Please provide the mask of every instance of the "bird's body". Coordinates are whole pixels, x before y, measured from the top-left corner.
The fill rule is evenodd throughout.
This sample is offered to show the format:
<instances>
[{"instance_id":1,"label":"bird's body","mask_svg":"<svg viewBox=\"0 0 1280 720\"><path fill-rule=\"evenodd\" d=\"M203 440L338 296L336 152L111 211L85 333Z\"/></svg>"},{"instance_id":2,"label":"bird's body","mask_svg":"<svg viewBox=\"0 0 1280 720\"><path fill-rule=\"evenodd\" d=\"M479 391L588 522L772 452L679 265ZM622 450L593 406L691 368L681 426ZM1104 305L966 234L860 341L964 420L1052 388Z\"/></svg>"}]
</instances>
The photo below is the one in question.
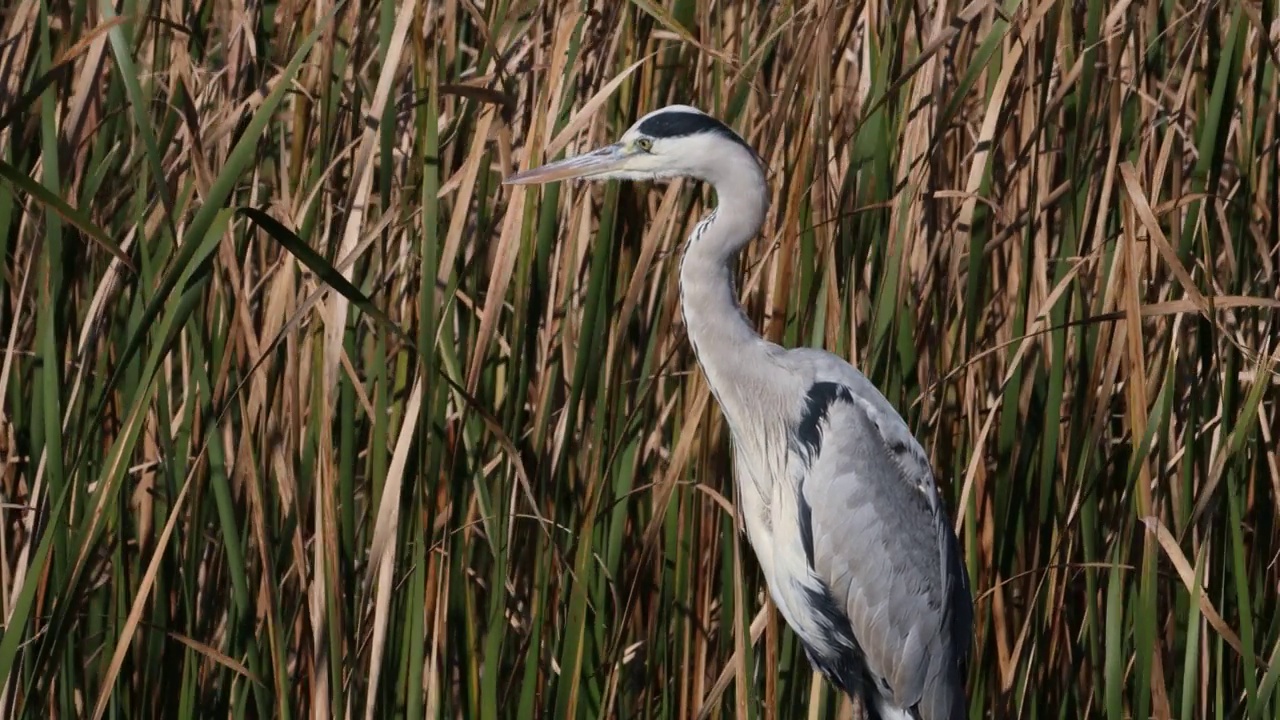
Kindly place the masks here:
<instances>
[{"instance_id":1,"label":"bird's body","mask_svg":"<svg viewBox=\"0 0 1280 720\"><path fill-rule=\"evenodd\" d=\"M870 717L885 719L954 720L965 716L964 686L973 613L967 575L925 454L891 404L859 371L837 356L816 348L785 349L758 336L738 305L730 268L731 260L762 226L768 202L764 171L754 151L728 128L692 107L671 106L646 115L613 146L513 176L507 182L544 182L571 177L639 179L687 176L713 183L720 205L691 234L681 266L681 302L689 340L730 429L733 442L738 511L775 605L803 644L812 665L848 694L862 699Z\"/></svg>"}]
</instances>

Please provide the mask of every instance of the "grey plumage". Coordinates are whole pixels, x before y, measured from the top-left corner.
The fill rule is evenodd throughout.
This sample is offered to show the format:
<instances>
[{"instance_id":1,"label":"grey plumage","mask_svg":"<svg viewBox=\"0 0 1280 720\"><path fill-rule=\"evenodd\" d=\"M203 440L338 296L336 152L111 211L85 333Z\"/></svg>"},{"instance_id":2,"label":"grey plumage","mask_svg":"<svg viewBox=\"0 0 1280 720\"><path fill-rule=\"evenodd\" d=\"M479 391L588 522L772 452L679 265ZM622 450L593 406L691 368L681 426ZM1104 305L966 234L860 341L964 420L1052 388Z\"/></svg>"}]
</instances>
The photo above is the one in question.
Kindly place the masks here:
<instances>
[{"instance_id":1,"label":"grey plumage","mask_svg":"<svg viewBox=\"0 0 1280 720\"><path fill-rule=\"evenodd\" d=\"M541 183L574 177L635 180L689 177L713 183L720 203L690 236L681 265L681 303L689 340L732 433L738 511L776 606L802 643L812 664L846 693L862 699L871 717L884 719L953 720L966 715L964 688L973 616L968 578L925 454L889 401L858 371L839 357L818 349L786 349L762 339L749 324L737 301L729 268L731 259L758 232L769 204L761 159L737 134L713 118L687 106L670 106L644 116L613 146L513 175L507 183Z\"/></svg>"}]
</instances>

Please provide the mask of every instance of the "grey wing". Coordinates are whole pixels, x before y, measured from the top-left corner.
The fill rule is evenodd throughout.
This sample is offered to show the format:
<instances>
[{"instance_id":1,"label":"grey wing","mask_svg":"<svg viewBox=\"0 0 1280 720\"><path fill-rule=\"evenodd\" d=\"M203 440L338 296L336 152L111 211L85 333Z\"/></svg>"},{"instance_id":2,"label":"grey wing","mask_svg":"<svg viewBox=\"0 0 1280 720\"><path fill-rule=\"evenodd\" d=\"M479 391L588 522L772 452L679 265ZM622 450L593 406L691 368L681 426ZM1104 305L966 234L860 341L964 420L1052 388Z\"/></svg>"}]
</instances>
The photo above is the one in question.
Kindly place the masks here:
<instances>
[{"instance_id":1,"label":"grey wing","mask_svg":"<svg viewBox=\"0 0 1280 720\"><path fill-rule=\"evenodd\" d=\"M903 709L917 707L926 720L961 717L964 711L963 686L967 668L972 611L967 575L925 455L905 425L884 398L859 375L853 383L814 383L798 433L805 472L801 473L801 525L807 531L806 552L816 575L826 583L833 601L845 610L871 677L881 695Z\"/></svg>"}]
</instances>

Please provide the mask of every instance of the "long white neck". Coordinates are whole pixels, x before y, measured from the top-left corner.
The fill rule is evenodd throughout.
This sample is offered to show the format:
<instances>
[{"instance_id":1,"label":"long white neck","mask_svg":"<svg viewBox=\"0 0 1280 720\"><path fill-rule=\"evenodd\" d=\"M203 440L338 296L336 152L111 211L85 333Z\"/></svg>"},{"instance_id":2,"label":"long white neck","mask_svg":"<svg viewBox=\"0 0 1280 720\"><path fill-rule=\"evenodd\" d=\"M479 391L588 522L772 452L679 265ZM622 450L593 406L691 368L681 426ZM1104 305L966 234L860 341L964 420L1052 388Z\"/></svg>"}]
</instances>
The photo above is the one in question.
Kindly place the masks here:
<instances>
[{"instance_id":1,"label":"long white neck","mask_svg":"<svg viewBox=\"0 0 1280 720\"><path fill-rule=\"evenodd\" d=\"M745 172L746 164L738 164L738 171L709 178L716 190L718 206L698 227L690 238L682 261L680 278L682 307L689 339L713 390L720 398L732 379L739 379L754 368L762 369L769 346L749 324L738 302L729 265L740 250L755 236L762 224L768 205L767 188L762 170L753 161Z\"/></svg>"}]
</instances>

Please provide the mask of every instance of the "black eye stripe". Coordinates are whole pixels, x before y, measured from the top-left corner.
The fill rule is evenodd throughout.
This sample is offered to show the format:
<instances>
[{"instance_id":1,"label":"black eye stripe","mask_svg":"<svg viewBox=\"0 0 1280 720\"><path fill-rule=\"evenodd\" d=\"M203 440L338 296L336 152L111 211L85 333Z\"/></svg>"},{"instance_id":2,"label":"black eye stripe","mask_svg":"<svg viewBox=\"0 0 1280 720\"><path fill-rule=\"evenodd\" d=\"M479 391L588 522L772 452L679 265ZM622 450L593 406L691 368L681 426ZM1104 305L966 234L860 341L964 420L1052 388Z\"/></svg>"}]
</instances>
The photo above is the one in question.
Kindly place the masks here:
<instances>
[{"instance_id":1,"label":"black eye stripe","mask_svg":"<svg viewBox=\"0 0 1280 720\"><path fill-rule=\"evenodd\" d=\"M675 137L691 135L709 131L724 131L729 129L717 120L709 116L696 113L673 111L660 113L652 116L642 122L639 129L647 135L655 137Z\"/></svg>"},{"instance_id":2,"label":"black eye stripe","mask_svg":"<svg viewBox=\"0 0 1280 720\"><path fill-rule=\"evenodd\" d=\"M751 149L740 136L716 119L705 114L679 111L657 113L642 121L637 129L648 136L656 138L669 138L682 137L706 133L712 133L733 141L747 148Z\"/></svg>"}]
</instances>

